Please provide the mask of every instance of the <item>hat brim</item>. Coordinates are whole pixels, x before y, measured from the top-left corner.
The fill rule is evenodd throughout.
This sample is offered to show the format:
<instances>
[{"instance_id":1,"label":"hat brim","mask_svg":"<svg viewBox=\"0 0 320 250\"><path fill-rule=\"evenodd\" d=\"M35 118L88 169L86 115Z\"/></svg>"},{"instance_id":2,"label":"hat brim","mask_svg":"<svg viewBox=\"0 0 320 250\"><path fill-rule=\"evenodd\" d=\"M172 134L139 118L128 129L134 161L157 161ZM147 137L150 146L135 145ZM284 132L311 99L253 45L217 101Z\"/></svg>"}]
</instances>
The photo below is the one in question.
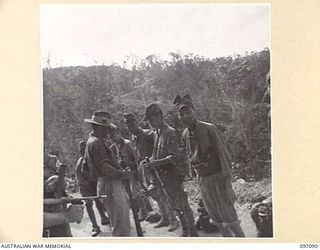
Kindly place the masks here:
<instances>
[{"instance_id":1,"label":"hat brim","mask_svg":"<svg viewBox=\"0 0 320 250\"><path fill-rule=\"evenodd\" d=\"M116 127L114 124L110 123L107 124L99 123L90 119L84 119L85 122L98 125L106 127L112 128Z\"/></svg>"},{"instance_id":2,"label":"hat brim","mask_svg":"<svg viewBox=\"0 0 320 250\"><path fill-rule=\"evenodd\" d=\"M180 112L181 109L188 108L192 108L190 109L194 108L190 105L184 104L180 104L182 105L178 105L177 108Z\"/></svg>"}]
</instances>

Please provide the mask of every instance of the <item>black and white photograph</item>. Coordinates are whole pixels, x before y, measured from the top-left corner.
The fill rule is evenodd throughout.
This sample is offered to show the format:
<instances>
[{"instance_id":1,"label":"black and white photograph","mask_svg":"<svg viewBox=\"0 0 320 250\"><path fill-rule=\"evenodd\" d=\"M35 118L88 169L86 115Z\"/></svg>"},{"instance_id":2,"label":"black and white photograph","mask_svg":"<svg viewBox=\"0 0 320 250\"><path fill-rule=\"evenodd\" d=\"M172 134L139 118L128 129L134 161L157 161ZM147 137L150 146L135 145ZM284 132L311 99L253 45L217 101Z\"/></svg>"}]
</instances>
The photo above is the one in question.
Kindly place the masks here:
<instances>
[{"instance_id":1,"label":"black and white photograph","mask_svg":"<svg viewBox=\"0 0 320 250\"><path fill-rule=\"evenodd\" d=\"M40 29L43 142L43 162L39 174L43 180L43 202L41 210L42 226L39 230L42 238L65 237L85 238L136 237L168 238L201 237L220 239L231 237L252 238L275 238L273 206L273 174L271 132L272 109L271 104L271 31L270 4L209 4L178 3L154 4L39 4Z\"/></svg>"}]
</instances>

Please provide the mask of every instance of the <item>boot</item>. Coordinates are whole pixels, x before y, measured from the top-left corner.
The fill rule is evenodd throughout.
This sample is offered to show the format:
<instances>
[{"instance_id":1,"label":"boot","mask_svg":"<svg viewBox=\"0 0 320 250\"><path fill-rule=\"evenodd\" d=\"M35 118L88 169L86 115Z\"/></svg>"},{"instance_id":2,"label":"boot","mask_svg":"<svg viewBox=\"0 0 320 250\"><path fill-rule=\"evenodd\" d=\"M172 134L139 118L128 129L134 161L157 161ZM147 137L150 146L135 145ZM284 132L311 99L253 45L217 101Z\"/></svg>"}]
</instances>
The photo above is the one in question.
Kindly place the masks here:
<instances>
[{"instance_id":1,"label":"boot","mask_svg":"<svg viewBox=\"0 0 320 250\"><path fill-rule=\"evenodd\" d=\"M169 226L168 231L171 232L175 230L179 227L179 221L178 220L174 220L172 221L171 221Z\"/></svg>"},{"instance_id":2,"label":"boot","mask_svg":"<svg viewBox=\"0 0 320 250\"><path fill-rule=\"evenodd\" d=\"M101 225L110 225L110 219L109 218L105 216L105 218L104 216L101 220Z\"/></svg>"},{"instance_id":3,"label":"boot","mask_svg":"<svg viewBox=\"0 0 320 250\"><path fill-rule=\"evenodd\" d=\"M97 227L93 227L92 232L91 236L92 234L92 237L96 237L101 231L99 227L100 226L95 226Z\"/></svg>"},{"instance_id":4,"label":"boot","mask_svg":"<svg viewBox=\"0 0 320 250\"><path fill-rule=\"evenodd\" d=\"M164 202L165 201L163 201L159 199L156 200L156 201L158 205L161 216L161 218L159 224L163 224L160 222L164 221L167 223L164 223L169 225L169 218L167 210L168 210Z\"/></svg>"},{"instance_id":5,"label":"boot","mask_svg":"<svg viewBox=\"0 0 320 250\"><path fill-rule=\"evenodd\" d=\"M162 217L158 224L154 226L154 228L158 228L170 226L168 225L170 224L168 219Z\"/></svg>"},{"instance_id":6,"label":"boot","mask_svg":"<svg viewBox=\"0 0 320 250\"><path fill-rule=\"evenodd\" d=\"M190 231L189 236L190 237L199 237L198 231L196 230L192 231Z\"/></svg>"},{"instance_id":7,"label":"boot","mask_svg":"<svg viewBox=\"0 0 320 250\"><path fill-rule=\"evenodd\" d=\"M199 237L199 235L195 225L195 222L193 212L189 205L185 208L185 212L184 216L186 220L188 228L188 236L191 237Z\"/></svg>"},{"instance_id":8,"label":"boot","mask_svg":"<svg viewBox=\"0 0 320 250\"><path fill-rule=\"evenodd\" d=\"M138 218L140 222L144 221L146 219L147 215L146 213L140 210L140 212L138 214Z\"/></svg>"},{"instance_id":9,"label":"boot","mask_svg":"<svg viewBox=\"0 0 320 250\"><path fill-rule=\"evenodd\" d=\"M145 220L148 221L150 223L155 223L160 221L161 219L161 215L157 213L156 214L152 214L152 216L151 216L147 219Z\"/></svg>"},{"instance_id":10,"label":"boot","mask_svg":"<svg viewBox=\"0 0 320 250\"><path fill-rule=\"evenodd\" d=\"M153 210L152 206L148 197L144 197L142 198L145 204L146 210L146 211L150 212L154 211Z\"/></svg>"},{"instance_id":11,"label":"boot","mask_svg":"<svg viewBox=\"0 0 320 250\"><path fill-rule=\"evenodd\" d=\"M146 217L145 220L148 222L150 222L150 219L157 213L151 212L149 212Z\"/></svg>"},{"instance_id":12,"label":"boot","mask_svg":"<svg viewBox=\"0 0 320 250\"><path fill-rule=\"evenodd\" d=\"M182 235L180 236L184 237L188 237L189 235L189 233L187 221L183 212L179 212L179 216L178 216L182 226Z\"/></svg>"}]
</instances>

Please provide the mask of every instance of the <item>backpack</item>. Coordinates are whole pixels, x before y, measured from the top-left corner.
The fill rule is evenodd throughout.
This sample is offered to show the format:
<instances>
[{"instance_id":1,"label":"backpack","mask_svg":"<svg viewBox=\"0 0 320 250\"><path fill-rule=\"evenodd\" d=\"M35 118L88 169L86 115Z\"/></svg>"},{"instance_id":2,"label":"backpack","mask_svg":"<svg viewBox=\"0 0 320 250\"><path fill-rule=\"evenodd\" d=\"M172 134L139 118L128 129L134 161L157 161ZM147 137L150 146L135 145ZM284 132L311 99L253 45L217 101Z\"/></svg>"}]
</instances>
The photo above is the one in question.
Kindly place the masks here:
<instances>
[{"instance_id":1,"label":"backpack","mask_svg":"<svg viewBox=\"0 0 320 250\"><path fill-rule=\"evenodd\" d=\"M90 172L89 167L84 157L83 156L82 162L80 166L80 172L84 179L88 180L90 176Z\"/></svg>"}]
</instances>

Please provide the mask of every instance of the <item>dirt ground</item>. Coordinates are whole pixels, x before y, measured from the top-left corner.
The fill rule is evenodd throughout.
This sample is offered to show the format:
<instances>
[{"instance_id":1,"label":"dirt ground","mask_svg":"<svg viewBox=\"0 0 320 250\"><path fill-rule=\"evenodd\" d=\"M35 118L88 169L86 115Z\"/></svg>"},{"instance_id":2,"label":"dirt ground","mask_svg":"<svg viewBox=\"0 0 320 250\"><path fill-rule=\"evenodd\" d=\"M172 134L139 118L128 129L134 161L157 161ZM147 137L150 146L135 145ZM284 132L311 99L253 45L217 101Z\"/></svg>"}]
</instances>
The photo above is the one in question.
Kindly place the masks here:
<instances>
[{"instance_id":1,"label":"dirt ground","mask_svg":"<svg viewBox=\"0 0 320 250\"><path fill-rule=\"evenodd\" d=\"M248 205L244 205L240 206L236 204L236 207L243 231L245 232L246 237L256 237L256 231L254 223L250 217ZM173 232L168 232L168 228L166 227L155 229L153 224L143 221L141 224L145 237L179 237L182 233L181 224L178 229ZM71 227L72 233L74 237L91 237L91 233L92 227L88 217L86 211L85 212L84 217L81 223L70 223ZM101 232L97 237L112 237L112 233L109 226L104 226L100 225ZM221 233L204 233L203 231L199 231L200 237L222 237ZM194 212L195 217L198 217L197 206L195 201L190 200L190 205ZM136 237L136 230L135 230L133 218L131 213L131 236ZM98 212L94 205L95 213L99 224L100 218ZM80 196L77 194L73 194L74 197Z\"/></svg>"}]
</instances>

